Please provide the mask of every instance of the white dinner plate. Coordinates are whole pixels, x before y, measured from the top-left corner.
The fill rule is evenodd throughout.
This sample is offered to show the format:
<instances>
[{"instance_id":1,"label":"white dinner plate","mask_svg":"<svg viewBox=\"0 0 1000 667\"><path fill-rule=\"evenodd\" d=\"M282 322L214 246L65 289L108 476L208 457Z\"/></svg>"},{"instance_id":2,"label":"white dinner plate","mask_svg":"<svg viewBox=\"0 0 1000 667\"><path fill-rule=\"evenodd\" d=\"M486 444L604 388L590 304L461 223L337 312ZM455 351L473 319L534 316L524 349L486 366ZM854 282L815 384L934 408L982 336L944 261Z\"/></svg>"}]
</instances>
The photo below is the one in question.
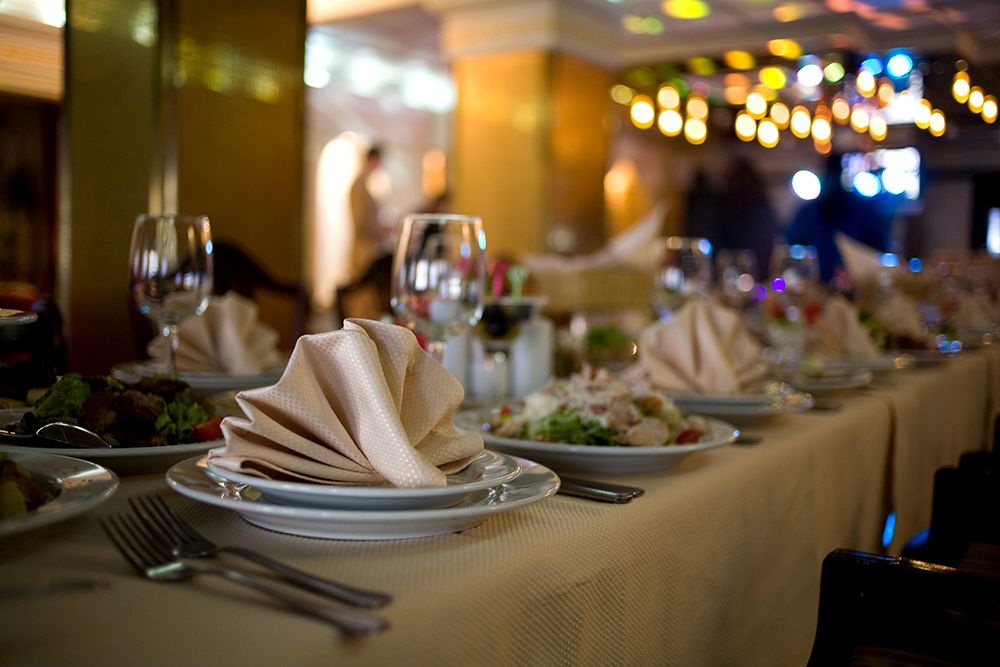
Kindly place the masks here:
<instances>
[{"instance_id":1,"label":"white dinner plate","mask_svg":"<svg viewBox=\"0 0 1000 667\"><path fill-rule=\"evenodd\" d=\"M310 508L275 504L267 501L252 487L232 483L210 472L204 457L194 457L176 465L167 472L166 481L177 492L195 500L235 511L251 524L278 532L315 538L357 540L383 540L417 538L461 531L473 527L495 514L535 503L556 493L559 487L559 479L550 469L532 461L517 459L522 474L496 488L477 491L452 508L382 511Z\"/></svg>"},{"instance_id":2,"label":"white dinner plate","mask_svg":"<svg viewBox=\"0 0 1000 667\"><path fill-rule=\"evenodd\" d=\"M177 373L177 379L188 384L194 392L201 394L235 390L236 391L274 385L280 378L284 369L280 368L256 374L200 373ZM151 377L163 371L146 361L133 361L119 364L112 368L111 375L124 382L135 382L145 377Z\"/></svg>"},{"instance_id":3,"label":"white dinner plate","mask_svg":"<svg viewBox=\"0 0 1000 667\"><path fill-rule=\"evenodd\" d=\"M813 407L814 403L812 396L804 392L786 391L781 393L725 396L698 394L689 394L669 395L675 404L682 409L692 413L726 420L741 425L750 425L763 423L787 415L807 411Z\"/></svg>"},{"instance_id":4,"label":"white dinner plate","mask_svg":"<svg viewBox=\"0 0 1000 667\"><path fill-rule=\"evenodd\" d=\"M45 447L23 446L0 443L0 451L11 453L26 454L35 453L52 454L81 459L99 464L120 474L132 474L158 472L163 472L176 463L197 454L202 454L213 448L224 446L224 440L219 439L205 442L151 447L123 447L105 448ZM0 425L8 424L17 420L27 409L0 410Z\"/></svg>"},{"instance_id":5,"label":"white dinner plate","mask_svg":"<svg viewBox=\"0 0 1000 667\"><path fill-rule=\"evenodd\" d=\"M0 308L0 327L7 326L15 326L29 324L37 321L38 317L37 312L18 310L14 309Z\"/></svg>"},{"instance_id":6,"label":"white dinner plate","mask_svg":"<svg viewBox=\"0 0 1000 667\"><path fill-rule=\"evenodd\" d=\"M857 369L870 371L874 373L884 373L911 368L915 363L913 358L907 354L897 353L891 353L870 357L848 356L837 356L819 357L817 360L823 370L843 370L848 369L853 370Z\"/></svg>"},{"instance_id":7,"label":"white dinner plate","mask_svg":"<svg viewBox=\"0 0 1000 667\"><path fill-rule=\"evenodd\" d=\"M825 371L819 375L810 375L797 373L785 378L785 381L801 391L814 395L837 393L867 386L873 381L874 376L871 371L860 369L835 370Z\"/></svg>"},{"instance_id":8,"label":"white dinner plate","mask_svg":"<svg viewBox=\"0 0 1000 667\"><path fill-rule=\"evenodd\" d=\"M258 490L267 501L279 504L301 507L320 507L334 509L373 510L407 510L449 507L455 505L474 492L495 487L512 480L521 473L520 466L514 458L485 449L474 461L461 471L447 476L447 487L401 488L385 486L331 485L301 482L278 481L235 472L208 463L209 471L232 482L249 485Z\"/></svg>"},{"instance_id":9,"label":"white dinner plate","mask_svg":"<svg viewBox=\"0 0 1000 667\"><path fill-rule=\"evenodd\" d=\"M611 447L542 442L503 437L492 434L488 431L490 411L472 411L457 414L455 424L467 430L481 432L486 443L489 447L518 456L529 457L562 472L586 472L618 474L663 470L674 466L689 454L721 446L731 442L739 436L739 431L730 424L714 419L704 419L709 430L698 443L652 447Z\"/></svg>"},{"instance_id":10,"label":"white dinner plate","mask_svg":"<svg viewBox=\"0 0 1000 667\"><path fill-rule=\"evenodd\" d=\"M99 465L79 459L44 453L9 452L8 457L30 473L35 481L46 486L55 493L54 498L24 515L8 519L0 519L0 537L6 536L58 522L76 516L96 507L111 497L119 485L118 477L114 473Z\"/></svg>"}]
</instances>

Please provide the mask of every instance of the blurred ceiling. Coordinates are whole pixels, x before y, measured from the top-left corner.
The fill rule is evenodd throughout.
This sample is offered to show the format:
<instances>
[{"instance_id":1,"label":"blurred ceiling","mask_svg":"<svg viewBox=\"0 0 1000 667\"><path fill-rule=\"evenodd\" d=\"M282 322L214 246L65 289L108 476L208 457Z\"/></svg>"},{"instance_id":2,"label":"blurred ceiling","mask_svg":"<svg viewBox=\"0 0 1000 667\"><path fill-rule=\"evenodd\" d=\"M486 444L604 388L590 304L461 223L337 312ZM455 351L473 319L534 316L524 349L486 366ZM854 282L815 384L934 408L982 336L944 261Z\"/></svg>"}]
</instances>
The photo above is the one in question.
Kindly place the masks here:
<instances>
[{"instance_id":1,"label":"blurred ceiling","mask_svg":"<svg viewBox=\"0 0 1000 667\"><path fill-rule=\"evenodd\" d=\"M715 57L730 49L765 52L767 40L786 38L797 40L807 52L834 49L884 51L901 46L922 53L955 53L979 65L1000 62L1000 3L996 0L710 0L420 0L308 0L310 22L347 34L411 49L426 55L439 48L446 55L491 50L534 46L567 46L613 66L622 67L703 56ZM537 37L540 31L559 35L546 41Z\"/></svg>"}]
</instances>

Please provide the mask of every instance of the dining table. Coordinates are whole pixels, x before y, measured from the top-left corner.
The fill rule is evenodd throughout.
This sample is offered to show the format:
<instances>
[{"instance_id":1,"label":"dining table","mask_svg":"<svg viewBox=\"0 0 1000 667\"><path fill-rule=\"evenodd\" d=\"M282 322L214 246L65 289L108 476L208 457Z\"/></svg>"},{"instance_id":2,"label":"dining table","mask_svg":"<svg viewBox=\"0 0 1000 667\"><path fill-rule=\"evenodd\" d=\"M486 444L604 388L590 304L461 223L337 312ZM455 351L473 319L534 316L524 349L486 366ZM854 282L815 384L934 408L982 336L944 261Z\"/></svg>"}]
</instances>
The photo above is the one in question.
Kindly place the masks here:
<instances>
[{"instance_id":1,"label":"dining table","mask_svg":"<svg viewBox=\"0 0 1000 667\"><path fill-rule=\"evenodd\" d=\"M643 488L646 493L625 504L601 503L560 494L494 517L462 532L409 540L355 541L296 537L254 527L227 509L199 503L170 491L162 473L123 476L117 494L98 508L67 521L0 539L0 662L4 665L393 665L805 665L815 637L822 559L836 547L899 555L908 540L930 524L934 471L957 463L962 451L992 448L994 419L1000 412L1000 347L992 346L941 359L921 367L878 375L870 386L822 401L821 408L745 428L746 442L694 453L669 470L589 477ZM143 580L129 567L102 532L98 519L128 511L128 499L155 493L216 543L249 547L318 575L393 594L393 603L375 612L391 623L385 633L347 638L327 625L287 611L262 597L223 580L200 578L180 584Z\"/></svg>"}]
</instances>

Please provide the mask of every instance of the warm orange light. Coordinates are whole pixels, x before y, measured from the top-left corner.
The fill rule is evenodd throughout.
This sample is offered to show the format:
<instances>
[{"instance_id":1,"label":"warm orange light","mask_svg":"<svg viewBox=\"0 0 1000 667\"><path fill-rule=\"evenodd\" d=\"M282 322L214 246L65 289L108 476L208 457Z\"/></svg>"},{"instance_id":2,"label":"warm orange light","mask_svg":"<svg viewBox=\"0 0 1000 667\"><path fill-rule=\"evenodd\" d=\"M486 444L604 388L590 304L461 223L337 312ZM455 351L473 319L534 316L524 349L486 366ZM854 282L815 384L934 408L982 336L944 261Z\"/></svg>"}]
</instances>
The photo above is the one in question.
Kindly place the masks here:
<instances>
[{"instance_id":1,"label":"warm orange light","mask_svg":"<svg viewBox=\"0 0 1000 667\"><path fill-rule=\"evenodd\" d=\"M691 96L688 100L686 106L687 117L700 119L704 120L708 115L709 109L707 101L703 98L695 96Z\"/></svg>"},{"instance_id":2,"label":"warm orange light","mask_svg":"<svg viewBox=\"0 0 1000 667\"><path fill-rule=\"evenodd\" d=\"M756 119L761 119L766 115L767 109L767 102L763 95L757 91L749 93L746 99L746 110Z\"/></svg>"},{"instance_id":3,"label":"warm orange light","mask_svg":"<svg viewBox=\"0 0 1000 667\"><path fill-rule=\"evenodd\" d=\"M772 11L774 18L778 21L784 23L795 21L802 17L802 9L798 4L788 3L774 8Z\"/></svg>"},{"instance_id":4,"label":"warm orange light","mask_svg":"<svg viewBox=\"0 0 1000 667\"><path fill-rule=\"evenodd\" d=\"M757 130L757 122L747 111L742 111L737 114L734 124L734 127L737 137L744 141L753 141Z\"/></svg>"},{"instance_id":5,"label":"warm orange light","mask_svg":"<svg viewBox=\"0 0 1000 667\"><path fill-rule=\"evenodd\" d=\"M774 122L769 119L765 119L760 121L757 131L757 139L760 144L766 148L774 148L779 142L780 138L780 134L778 129Z\"/></svg>"},{"instance_id":6,"label":"warm orange light","mask_svg":"<svg viewBox=\"0 0 1000 667\"><path fill-rule=\"evenodd\" d=\"M740 70L748 70L753 68L755 64L755 60L753 55L746 51L731 50L725 53L723 57L725 64L733 69Z\"/></svg>"},{"instance_id":7,"label":"warm orange light","mask_svg":"<svg viewBox=\"0 0 1000 667\"><path fill-rule=\"evenodd\" d=\"M802 53L801 46L793 40L789 39L775 39L768 42L769 51L774 55L780 57L793 60L799 58Z\"/></svg>"},{"instance_id":8,"label":"warm orange light","mask_svg":"<svg viewBox=\"0 0 1000 667\"><path fill-rule=\"evenodd\" d=\"M669 137L677 136L681 132L683 125L683 120L679 112L674 109L666 109L659 114L658 121L658 128L663 134Z\"/></svg>"},{"instance_id":9,"label":"warm orange light","mask_svg":"<svg viewBox=\"0 0 1000 667\"><path fill-rule=\"evenodd\" d=\"M633 100L630 109L630 116L632 121L635 126L641 129L647 129L651 127L656 117L655 110L651 100L647 96L641 95L637 95Z\"/></svg>"},{"instance_id":10,"label":"warm orange light","mask_svg":"<svg viewBox=\"0 0 1000 667\"><path fill-rule=\"evenodd\" d=\"M873 114L870 119L868 131L872 139L876 141L881 141L885 139L887 135L887 123L884 117L880 114Z\"/></svg>"},{"instance_id":11,"label":"warm orange light","mask_svg":"<svg viewBox=\"0 0 1000 667\"><path fill-rule=\"evenodd\" d=\"M684 124L684 135L686 140L693 145L698 145L705 142L707 135L707 126L703 120L694 118L688 118Z\"/></svg>"},{"instance_id":12,"label":"warm orange light","mask_svg":"<svg viewBox=\"0 0 1000 667\"><path fill-rule=\"evenodd\" d=\"M822 155L826 156L831 154L832 150L832 142L814 142L814 147L817 152Z\"/></svg>"},{"instance_id":13,"label":"warm orange light","mask_svg":"<svg viewBox=\"0 0 1000 667\"><path fill-rule=\"evenodd\" d=\"M973 86L970 90L968 100L968 108L974 113L980 113L982 110L985 97L983 90L978 86Z\"/></svg>"},{"instance_id":14,"label":"warm orange light","mask_svg":"<svg viewBox=\"0 0 1000 667\"><path fill-rule=\"evenodd\" d=\"M856 83L856 87L859 93L865 97L870 97L874 95L876 91L876 82L874 76L866 70L862 70L857 74Z\"/></svg>"},{"instance_id":15,"label":"warm orange light","mask_svg":"<svg viewBox=\"0 0 1000 667\"><path fill-rule=\"evenodd\" d=\"M677 89L670 85L664 85L660 87L657 96L657 101L660 107L664 109L677 109L680 104L680 95Z\"/></svg>"},{"instance_id":16,"label":"warm orange light","mask_svg":"<svg viewBox=\"0 0 1000 667\"><path fill-rule=\"evenodd\" d=\"M946 120L943 112L938 109L933 109L931 113L929 124L929 130L932 135L936 137L944 136L946 129Z\"/></svg>"},{"instance_id":17,"label":"warm orange light","mask_svg":"<svg viewBox=\"0 0 1000 667\"><path fill-rule=\"evenodd\" d=\"M833 100L831 104L831 110L833 118L840 124L846 124L849 119L851 111L849 103L844 98L838 97Z\"/></svg>"},{"instance_id":18,"label":"warm orange light","mask_svg":"<svg viewBox=\"0 0 1000 667\"><path fill-rule=\"evenodd\" d=\"M850 125L856 132L863 133L869 128L870 118L868 111L864 107L857 103L852 110L850 118Z\"/></svg>"},{"instance_id":19,"label":"warm orange light","mask_svg":"<svg viewBox=\"0 0 1000 667\"><path fill-rule=\"evenodd\" d=\"M745 104L748 93L747 87L736 85L729 85L724 90L724 99L729 105L740 106Z\"/></svg>"},{"instance_id":20,"label":"warm orange light","mask_svg":"<svg viewBox=\"0 0 1000 667\"><path fill-rule=\"evenodd\" d=\"M968 73L964 72L957 72L953 80L952 91L955 100L963 104L968 101L970 90L970 79Z\"/></svg>"},{"instance_id":21,"label":"warm orange light","mask_svg":"<svg viewBox=\"0 0 1000 667\"><path fill-rule=\"evenodd\" d=\"M761 69L759 73L759 79L762 84L773 90L780 90L786 85L787 79L784 70L775 66L769 66Z\"/></svg>"},{"instance_id":22,"label":"warm orange light","mask_svg":"<svg viewBox=\"0 0 1000 667\"><path fill-rule=\"evenodd\" d=\"M622 84L617 84L611 88L610 95L615 102L622 105L629 105L635 95L635 91L631 88Z\"/></svg>"},{"instance_id":23,"label":"warm orange light","mask_svg":"<svg viewBox=\"0 0 1000 667\"><path fill-rule=\"evenodd\" d=\"M997 120L998 110L998 106L997 99L992 95L987 95L984 99L981 115L984 121L991 124Z\"/></svg>"},{"instance_id":24,"label":"warm orange light","mask_svg":"<svg viewBox=\"0 0 1000 667\"><path fill-rule=\"evenodd\" d=\"M807 108L801 105L796 107L792 110L791 114L789 127L793 135L799 138L805 138L809 136L811 129L811 117Z\"/></svg>"},{"instance_id":25,"label":"warm orange light","mask_svg":"<svg viewBox=\"0 0 1000 667\"><path fill-rule=\"evenodd\" d=\"M823 143L830 141L832 134L832 128L829 120L825 117L821 116L817 116L813 120L811 127L811 133L813 138L816 142Z\"/></svg>"},{"instance_id":26,"label":"warm orange light","mask_svg":"<svg viewBox=\"0 0 1000 667\"><path fill-rule=\"evenodd\" d=\"M895 96L895 90L892 84L886 81L879 85L877 95L881 104L886 105L890 104Z\"/></svg>"},{"instance_id":27,"label":"warm orange light","mask_svg":"<svg viewBox=\"0 0 1000 667\"><path fill-rule=\"evenodd\" d=\"M776 102L771 107L769 114L771 118L779 129L787 129L790 118L790 112L788 108L784 103Z\"/></svg>"},{"instance_id":28,"label":"warm orange light","mask_svg":"<svg viewBox=\"0 0 1000 667\"><path fill-rule=\"evenodd\" d=\"M914 110L914 122L917 127L921 129L928 129L930 125L932 107L929 101L925 99L921 99Z\"/></svg>"}]
</instances>

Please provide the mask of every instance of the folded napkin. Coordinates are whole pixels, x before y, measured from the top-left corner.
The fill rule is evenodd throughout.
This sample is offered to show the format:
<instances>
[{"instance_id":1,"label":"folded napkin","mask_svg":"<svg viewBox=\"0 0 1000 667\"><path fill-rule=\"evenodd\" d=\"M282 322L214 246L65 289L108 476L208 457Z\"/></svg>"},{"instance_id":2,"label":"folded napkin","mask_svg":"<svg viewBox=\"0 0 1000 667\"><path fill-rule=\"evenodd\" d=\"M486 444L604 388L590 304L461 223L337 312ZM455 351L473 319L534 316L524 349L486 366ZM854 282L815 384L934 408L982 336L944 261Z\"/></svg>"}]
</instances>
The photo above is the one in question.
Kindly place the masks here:
<instances>
[{"instance_id":1,"label":"folded napkin","mask_svg":"<svg viewBox=\"0 0 1000 667\"><path fill-rule=\"evenodd\" d=\"M726 307L692 298L667 321L653 324L641 333L639 343L639 362L623 372L623 379L630 382L647 382L662 390L670 392L689 392L718 395L733 395L750 391L764 380L767 368L761 357L761 347L747 331L739 315Z\"/></svg>"},{"instance_id":2,"label":"folded napkin","mask_svg":"<svg viewBox=\"0 0 1000 667\"><path fill-rule=\"evenodd\" d=\"M961 327L987 327L995 325L998 321L996 304L986 294L978 292L964 292L959 296L957 310L952 320L955 325Z\"/></svg>"},{"instance_id":3,"label":"folded napkin","mask_svg":"<svg viewBox=\"0 0 1000 667\"><path fill-rule=\"evenodd\" d=\"M881 257L882 253L874 248L853 239L842 233L837 233L835 239L835 243L843 261L847 273L854 285L864 285L875 281L882 268Z\"/></svg>"},{"instance_id":4,"label":"folded napkin","mask_svg":"<svg viewBox=\"0 0 1000 667\"><path fill-rule=\"evenodd\" d=\"M844 356L870 358L878 356L879 352L868 331L860 321L857 310L848 300L840 296L834 296L827 300L822 313L810 333L807 348L812 353L829 356Z\"/></svg>"},{"instance_id":5,"label":"folded napkin","mask_svg":"<svg viewBox=\"0 0 1000 667\"><path fill-rule=\"evenodd\" d=\"M878 319L883 322L890 333L896 336L903 336L916 340L923 339L926 335L926 328L923 317L920 312L915 301L911 298L895 291L875 307L875 314Z\"/></svg>"},{"instance_id":6,"label":"folded napkin","mask_svg":"<svg viewBox=\"0 0 1000 667\"><path fill-rule=\"evenodd\" d=\"M223 468L264 477L332 484L390 485L400 487L446 486L446 475L462 469L481 453L483 442L480 434L461 434L453 427L453 416L464 395L461 384L420 348L413 333L403 327L367 320L347 320L340 331L300 337L280 382L273 386L241 392L236 399L249 419L229 417L221 423L227 446L209 452L210 463Z\"/></svg>"},{"instance_id":7,"label":"folded napkin","mask_svg":"<svg viewBox=\"0 0 1000 667\"><path fill-rule=\"evenodd\" d=\"M202 315L189 317L182 321L178 330L178 348L176 363L178 372L209 372L237 374L255 374L281 365L282 359L277 346L280 337L275 330L259 321L257 304L233 291L222 296L211 298L208 306ZM147 352L154 360L164 361L170 353L165 338L159 337L148 345Z\"/></svg>"}]
</instances>

